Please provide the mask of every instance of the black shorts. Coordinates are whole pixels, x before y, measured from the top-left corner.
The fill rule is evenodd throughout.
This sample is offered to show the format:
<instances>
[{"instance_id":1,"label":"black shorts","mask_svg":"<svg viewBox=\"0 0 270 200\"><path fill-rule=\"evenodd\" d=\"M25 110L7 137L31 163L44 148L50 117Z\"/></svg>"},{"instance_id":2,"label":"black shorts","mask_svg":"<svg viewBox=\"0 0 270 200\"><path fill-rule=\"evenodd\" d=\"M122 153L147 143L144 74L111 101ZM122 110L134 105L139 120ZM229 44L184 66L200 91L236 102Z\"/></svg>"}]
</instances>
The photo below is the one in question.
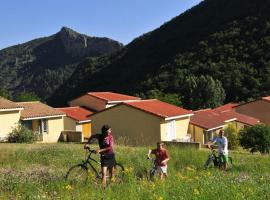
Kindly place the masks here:
<instances>
[{"instance_id":1,"label":"black shorts","mask_svg":"<svg viewBox=\"0 0 270 200\"><path fill-rule=\"evenodd\" d=\"M101 161L101 167L106 167L110 168L114 167L116 163L115 159L115 155L113 154L104 154L106 155L101 155L100 159Z\"/></svg>"}]
</instances>

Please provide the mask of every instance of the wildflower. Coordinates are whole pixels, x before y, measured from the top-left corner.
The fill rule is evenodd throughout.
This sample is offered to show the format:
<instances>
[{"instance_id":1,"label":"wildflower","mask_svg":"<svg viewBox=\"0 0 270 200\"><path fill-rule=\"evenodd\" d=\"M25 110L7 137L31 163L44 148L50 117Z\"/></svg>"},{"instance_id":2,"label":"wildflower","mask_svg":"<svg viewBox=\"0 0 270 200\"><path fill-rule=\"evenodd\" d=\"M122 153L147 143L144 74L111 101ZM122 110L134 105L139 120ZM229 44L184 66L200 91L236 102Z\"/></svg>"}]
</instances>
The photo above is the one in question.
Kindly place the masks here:
<instances>
[{"instance_id":1,"label":"wildflower","mask_svg":"<svg viewBox=\"0 0 270 200\"><path fill-rule=\"evenodd\" d=\"M193 191L193 192L195 195L199 195L200 193L198 189L196 187Z\"/></svg>"},{"instance_id":2,"label":"wildflower","mask_svg":"<svg viewBox=\"0 0 270 200\"><path fill-rule=\"evenodd\" d=\"M73 187L71 185L67 185L66 188L68 190L73 190Z\"/></svg>"},{"instance_id":3,"label":"wildflower","mask_svg":"<svg viewBox=\"0 0 270 200\"><path fill-rule=\"evenodd\" d=\"M191 167L190 168L189 166L185 168L189 171L195 171L195 169Z\"/></svg>"}]
</instances>

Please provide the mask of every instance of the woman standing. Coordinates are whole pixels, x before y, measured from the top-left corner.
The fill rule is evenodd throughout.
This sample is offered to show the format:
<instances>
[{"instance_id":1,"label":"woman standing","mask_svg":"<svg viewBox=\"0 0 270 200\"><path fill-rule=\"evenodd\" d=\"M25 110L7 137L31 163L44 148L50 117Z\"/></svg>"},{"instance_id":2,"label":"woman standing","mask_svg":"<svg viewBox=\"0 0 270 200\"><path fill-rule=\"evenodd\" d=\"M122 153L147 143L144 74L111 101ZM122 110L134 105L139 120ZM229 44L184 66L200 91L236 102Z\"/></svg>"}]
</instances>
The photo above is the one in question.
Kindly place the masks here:
<instances>
[{"instance_id":1,"label":"woman standing","mask_svg":"<svg viewBox=\"0 0 270 200\"><path fill-rule=\"evenodd\" d=\"M103 125L101 129L101 134L98 134L92 135L84 146L84 148L87 148L89 143L91 143L92 140L97 139L99 144L99 149L95 152L100 154L101 167L102 175L102 185L105 190L106 186L106 177L107 169L109 170L109 174L110 180L113 176L113 167L114 167L116 163L115 159L115 155L113 149L113 139L112 130L110 126L108 125Z\"/></svg>"}]
</instances>

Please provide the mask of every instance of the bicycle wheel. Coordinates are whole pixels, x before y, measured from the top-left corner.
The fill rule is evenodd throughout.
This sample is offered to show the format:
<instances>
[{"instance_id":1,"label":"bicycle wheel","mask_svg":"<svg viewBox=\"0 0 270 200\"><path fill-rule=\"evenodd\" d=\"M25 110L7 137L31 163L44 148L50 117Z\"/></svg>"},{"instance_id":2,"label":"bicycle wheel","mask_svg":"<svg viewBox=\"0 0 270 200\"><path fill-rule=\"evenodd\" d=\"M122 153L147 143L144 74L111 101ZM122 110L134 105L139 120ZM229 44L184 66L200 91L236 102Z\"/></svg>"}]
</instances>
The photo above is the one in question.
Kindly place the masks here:
<instances>
[{"instance_id":1,"label":"bicycle wheel","mask_svg":"<svg viewBox=\"0 0 270 200\"><path fill-rule=\"evenodd\" d=\"M111 181L117 183L121 183L123 182L124 174L124 168L122 164L116 163L116 164L113 169L113 177Z\"/></svg>"},{"instance_id":2,"label":"bicycle wheel","mask_svg":"<svg viewBox=\"0 0 270 200\"><path fill-rule=\"evenodd\" d=\"M87 169L84 165L80 164L78 165L72 166L68 171L66 175L65 174L65 179L71 184L76 184L81 183L85 184L87 181L88 177L88 173Z\"/></svg>"},{"instance_id":3,"label":"bicycle wheel","mask_svg":"<svg viewBox=\"0 0 270 200\"><path fill-rule=\"evenodd\" d=\"M153 168L149 170L149 179L147 180L151 181L155 181L157 178L158 174L156 169L154 168Z\"/></svg>"},{"instance_id":4,"label":"bicycle wheel","mask_svg":"<svg viewBox=\"0 0 270 200\"><path fill-rule=\"evenodd\" d=\"M213 160L214 158L210 156L209 156L204 165L204 169L207 169L211 167L214 167L214 164Z\"/></svg>"}]
</instances>

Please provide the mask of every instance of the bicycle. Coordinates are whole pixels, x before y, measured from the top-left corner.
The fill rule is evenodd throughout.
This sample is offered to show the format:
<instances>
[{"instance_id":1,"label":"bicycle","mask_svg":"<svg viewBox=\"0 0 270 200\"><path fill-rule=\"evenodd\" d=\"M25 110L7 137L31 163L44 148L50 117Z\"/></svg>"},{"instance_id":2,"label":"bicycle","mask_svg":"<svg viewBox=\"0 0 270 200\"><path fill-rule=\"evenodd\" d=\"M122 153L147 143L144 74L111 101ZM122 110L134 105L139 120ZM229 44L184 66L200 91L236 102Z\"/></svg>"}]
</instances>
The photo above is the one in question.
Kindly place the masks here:
<instances>
[{"instance_id":1,"label":"bicycle","mask_svg":"<svg viewBox=\"0 0 270 200\"><path fill-rule=\"evenodd\" d=\"M86 159L79 164L73 165L75 166L70 167L65 176L65 180L69 182L71 184L81 183L86 184L90 177L92 182L97 182L97 181L102 179L102 175L101 172L96 169L101 166L101 163L92 157L93 154L97 154L95 150L91 150L89 147L85 149L88 150L88 155ZM121 183L123 180L124 172L124 168L122 164L118 163L117 162L113 168L113 173L114 175L112 179L114 183ZM110 176L106 176L107 179ZM109 174L108 171L107 174Z\"/></svg>"},{"instance_id":2,"label":"bicycle","mask_svg":"<svg viewBox=\"0 0 270 200\"><path fill-rule=\"evenodd\" d=\"M149 157L146 158L152 162L152 168L151 166L150 170L146 171L146 176L148 181L155 181L158 177L159 179L158 172L160 170L161 170L163 169L159 169L159 167L156 159ZM161 172L162 174L162 171Z\"/></svg>"},{"instance_id":3,"label":"bicycle","mask_svg":"<svg viewBox=\"0 0 270 200\"><path fill-rule=\"evenodd\" d=\"M223 164L220 160L218 155L217 154L216 150L211 147L211 153L209 154L207 159L204 165L204 169L207 169L211 167L217 167L221 168L222 164ZM228 168L232 168L233 166L233 162L232 157L229 156L228 159Z\"/></svg>"}]
</instances>

